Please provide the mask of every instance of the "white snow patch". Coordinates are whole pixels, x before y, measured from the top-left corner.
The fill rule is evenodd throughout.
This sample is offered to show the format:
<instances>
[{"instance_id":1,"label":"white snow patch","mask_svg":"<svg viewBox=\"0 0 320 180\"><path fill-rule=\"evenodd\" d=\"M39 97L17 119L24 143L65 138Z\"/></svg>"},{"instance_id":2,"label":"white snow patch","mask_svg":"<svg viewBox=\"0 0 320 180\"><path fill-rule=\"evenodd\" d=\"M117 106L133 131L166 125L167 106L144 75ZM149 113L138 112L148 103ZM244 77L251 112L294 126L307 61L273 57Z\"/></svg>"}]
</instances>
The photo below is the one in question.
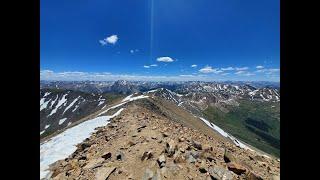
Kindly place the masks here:
<instances>
[{"instance_id":1,"label":"white snow patch","mask_svg":"<svg viewBox=\"0 0 320 180\"><path fill-rule=\"evenodd\" d=\"M261 93L260 96L264 101L269 101L269 100L265 98Z\"/></svg>"},{"instance_id":2,"label":"white snow patch","mask_svg":"<svg viewBox=\"0 0 320 180\"><path fill-rule=\"evenodd\" d=\"M122 107L121 109L111 116L105 116L97 117L93 119L86 121L76 126L70 128L52 138L40 145L40 178L50 178L47 176L50 176L49 165L59 160L67 158L71 154L76 150L76 145L82 142L91 135L91 133L95 132L95 128L107 125L109 123L109 119L114 117L120 114L123 109Z\"/></svg>"},{"instance_id":3,"label":"white snow patch","mask_svg":"<svg viewBox=\"0 0 320 180\"><path fill-rule=\"evenodd\" d=\"M51 94L51 92L46 92L43 97L45 97Z\"/></svg>"},{"instance_id":4,"label":"white snow patch","mask_svg":"<svg viewBox=\"0 0 320 180\"><path fill-rule=\"evenodd\" d=\"M158 91L160 89L153 89L155 90L150 90L145 93L150 93Z\"/></svg>"},{"instance_id":5,"label":"white snow patch","mask_svg":"<svg viewBox=\"0 0 320 180\"><path fill-rule=\"evenodd\" d=\"M52 100L51 99L41 104L40 109L40 111L46 108L47 108L48 103ZM40 101L40 103L41 103L41 102Z\"/></svg>"},{"instance_id":6,"label":"white snow patch","mask_svg":"<svg viewBox=\"0 0 320 180\"><path fill-rule=\"evenodd\" d=\"M107 112L111 109L114 109L123 105L131 101L134 101L135 100L149 97L150 96L139 95L141 96L132 97L132 95L129 95L129 96L123 99L122 102L122 103L116 105L109 108L98 114L98 116L99 116Z\"/></svg>"},{"instance_id":7,"label":"white snow patch","mask_svg":"<svg viewBox=\"0 0 320 180\"><path fill-rule=\"evenodd\" d=\"M258 90L254 90L254 91L247 93L251 96L253 96L257 93L255 92L258 92Z\"/></svg>"},{"instance_id":8,"label":"white snow patch","mask_svg":"<svg viewBox=\"0 0 320 180\"><path fill-rule=\"evenodd\" d=\"M41 98L40 101L40 106L45 102L45 98Z\"/></svg>"},{"instance_id":9,"label":"white snow patch","mask_svg":"<svg viewBox=\"0 0 320 180\"><path fill-rule=\"evenodd\" d=\"M71 122L70 122L66 125L69 126L73 123Z\"/></svg>"},{"instance_id":10,"label":"white snow patch","mask_svg":"<svg viewBox=\"0 0 320 180\"><path fill-rule=\"evenodd\" d=\"M223 136L231 139L234 143L236 145L241 148L246 149L253 150L247 146L246 145L242 143L234 137L231 135L227 133L219 127L215 125L207 120L201 117L198 117L210 127L216 131Z\"/></svg>"},{"instance_id":11,"label":"white snow patch","mask_svg":"<svg viewBox=\"0 0 320 180\"><path fill-rule=\"evenodd\" d=\"M51 103L50 108L52 108L52 107L55 103L55 102L58 98L58 94L56 98L53 102L52 100Z\"/></svg>"},{"instance_id":12,"label":"white snow patch","mask_svg":"<svg viewBox=\"0 0 320 180\"><path fill-rule=\"evenodd\" d=\"M130 100L133 95L133 94L130 95L124 98L121 102L124 102Z\"/></svg>"},{"instance_id":13,"label":"white snow patch","mask_svg":"<svg viewBox=\"0 0 320 180\"><path fill-rule=\"evenodd\" d=\"M79 100L80 96L77 97L77 98L72 101L69 105L70 106L66 106L68 107L64 110L63 114L70 108L75 104L73 103L75 103Z\"/></svg>"},{"instance_id":14,"label":"white snow patch","mask_svg":"<svg viewBox=\"0 0 320 180\"><path fill-rule=\"evenodd\" d=\"M50 127L50 125L46 125L45 128L46 129Z\"/></svg>"},{"instance_id":15,"label":"white snow patch","mask_svg":"<svg viewBox=\"0 0 320 180\"><path fill-rule=\"evenodd\" d=\"M63 96L58 102L58 103L48 116L48 117L55 113L56 113L57 109L68 100L66 98L64 98L68 95L67 94L63 95Z\"/></svg>"},{"instance_id":16,"label":"white snow patch","mask_svg":"<svg viewBox=\"0 0 320 180\"><path fill-rule=\"evenodd\" d=\"M46 131L44 130L40 132L40 136L41 135Z\"/></svg>"},{"instance_id":17,"label":"white snow patch","mask_svg":"<svg viewBox=\"0 0 320 180\"><path fill-rule=\"evenodd\" d=\"M59 125L60 125L65 122L66 119L67 121L67 118L63 118L59 120Z\"/></svg>"},{"instance_id":18,"label":"white snow patch","mask_svg":"<svg viewBox=\"0 0 320 180\"><path fill-rule=\"evenodd\" d=\"M99 106L101 105L106 101L103 100L99 101L98 107Z\"/></svg>"},{"instance_id":19,"label":"white snow patch","mask_svg":"<svg viewBox=\"0 0 320 180\"><path fill-rule=\"evenodd\" d=\"M76 110L79 106L80 105L76 105L74 109L73 108L72 112L76 111Z\"/></svg>"}]
</instances>

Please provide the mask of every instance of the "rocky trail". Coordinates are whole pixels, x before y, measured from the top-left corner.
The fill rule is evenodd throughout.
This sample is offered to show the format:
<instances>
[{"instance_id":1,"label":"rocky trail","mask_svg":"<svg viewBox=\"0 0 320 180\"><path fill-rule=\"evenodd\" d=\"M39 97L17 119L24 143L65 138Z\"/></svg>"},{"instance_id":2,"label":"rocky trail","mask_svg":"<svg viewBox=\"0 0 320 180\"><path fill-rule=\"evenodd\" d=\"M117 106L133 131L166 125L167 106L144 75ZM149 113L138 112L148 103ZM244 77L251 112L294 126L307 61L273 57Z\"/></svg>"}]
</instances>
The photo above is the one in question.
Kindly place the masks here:
<instances>
[{"instance_id":1,"label":"rocky trail","mask_svg":"<svg viewBox=\"0 0 320 180\"><path fill-rule=\"evenodd\" d=\"M228 142L212 137L173 121L160 114L151 111L135 103L131 103L123 110L119 116L112 118L110 123L106 126L97 128L97 131L83 142L77 145L77 150L66 159L58 161L50 166L52 174L51 179L71 179L124 180L128 179L135 180L153 180L168 179L173 180L222 179L226 180L233 179L280 179L280 163L277 159L264 157L253 151L242 149Z\"/></svg>"}]
</instances>

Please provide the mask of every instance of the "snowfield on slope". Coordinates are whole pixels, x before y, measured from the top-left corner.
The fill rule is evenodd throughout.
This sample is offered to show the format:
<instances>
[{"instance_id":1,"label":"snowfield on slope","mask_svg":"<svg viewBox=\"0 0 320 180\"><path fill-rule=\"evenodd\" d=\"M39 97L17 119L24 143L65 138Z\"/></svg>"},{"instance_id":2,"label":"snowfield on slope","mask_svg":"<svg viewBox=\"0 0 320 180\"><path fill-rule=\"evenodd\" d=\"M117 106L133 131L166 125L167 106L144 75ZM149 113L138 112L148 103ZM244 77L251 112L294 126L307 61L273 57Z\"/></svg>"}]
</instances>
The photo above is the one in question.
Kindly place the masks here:
<instances>
[{"instance_id":1,"label":"snowfield on slope","mask_svg":"<svg viewBox=\"0 0 320 180\"><path fill-rule=\"evenodd\" d=\"M49 178L50 174L49 167L49 165L61 159L67 158L70 155L76 150L76 145L82 142L92 134L95 130L95 128L107 125L110 119L120 114L123 109L123 107L114 114L110 116L101 116L84 122L78 125L68 129L40 145L40 178Z\"/></svg>"},{"instance_id":2,"label":"snowfield on slope","mask_svg":"<svg viewBox=\"0 0 320 180\"><path fill-rule=\"evenodd\" d=\"M108 124L110 119L118 115L122 112L124 108L119 109L116 113L110 116L99 116L104 113L110 110L121 106L131 101L149 97L142 95L134 97L132 98L133 94L123 99L122 103L115 105L111 107L99 114L96 118L89 120L70 128L50 139L46 141L40 145L40 179L49 179L52 173L48 169L49 165L59 160L67 158L70 155L76 150L76 145L82 142L87 138L94 132L95 132L95 128L105 126ZM43 130L40 134L44 133Z\"/></svg>"},{"instance_id":3,"label":"snowfield on slope","mask_svg":"<svg viewBox=\"0 0 320 180\"><path fill-rule=\"evenodd\" d=\"M225 132L224 130L212 123L205 119L201 117L199 117L201 120L211 128L213 129L223 136L231 139L234 143L235 144L239 147L244 148L242 149L246 149L253 150L247 146L246 145L242 143L234 137Z\"/></svg>"}]
</instances>

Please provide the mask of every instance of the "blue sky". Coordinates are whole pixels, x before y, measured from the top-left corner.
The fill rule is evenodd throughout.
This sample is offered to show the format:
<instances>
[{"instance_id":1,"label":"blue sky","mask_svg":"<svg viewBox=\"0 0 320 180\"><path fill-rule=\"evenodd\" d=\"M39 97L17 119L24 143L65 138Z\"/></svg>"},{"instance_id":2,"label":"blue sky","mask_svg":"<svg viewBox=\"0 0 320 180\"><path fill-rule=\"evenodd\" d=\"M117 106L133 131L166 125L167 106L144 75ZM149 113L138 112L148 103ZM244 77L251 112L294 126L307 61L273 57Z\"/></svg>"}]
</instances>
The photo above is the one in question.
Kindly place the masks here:
<instances>
[{"instance_id":1,"label":"blue sky","mask_svg":"<svg viewBox=\"0 0 320 180\"><path fill-rule=\"evenodd\" d=\"M119 79L138 80L203 80L207 81L232 80L256 80L279 81L280 53L280 15L279 0L187 0L67 0L41 0L40 8L40 78L46 80L115 80Z\"/></svg>"}]
</instances>

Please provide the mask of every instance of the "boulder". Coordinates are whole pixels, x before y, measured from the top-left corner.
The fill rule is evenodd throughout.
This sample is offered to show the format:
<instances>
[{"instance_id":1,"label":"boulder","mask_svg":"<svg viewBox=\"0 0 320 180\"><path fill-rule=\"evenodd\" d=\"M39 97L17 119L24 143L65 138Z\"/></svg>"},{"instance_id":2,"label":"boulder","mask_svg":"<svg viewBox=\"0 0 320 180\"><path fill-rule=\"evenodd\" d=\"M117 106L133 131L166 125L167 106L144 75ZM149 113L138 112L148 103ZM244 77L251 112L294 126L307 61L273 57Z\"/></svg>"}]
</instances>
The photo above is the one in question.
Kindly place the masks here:
<instances>
[{"instance_id":1,"label":"boulder","mask_svg":"<svg viewBox=\"0 0 320 180\"><path fill-rule=\"evenodd\" d=\"M145 151L142 156L141 158L141 162L142 161L149 159L153 157L152 151Z\"/></svg>"},{"instance_id":2,"label":"boulder","mask_svg":"<svg viewBox=\"0 0 320 180\"><path fill-rule=\"evenodd\" d=\"M208 170L207 169L207 165L205 160L202 160L202 161L199 167L199 171L202 173L206 173Z\"/></svg>"},{"instance_id":3,"label":"boulder","mask_svg":"<svg viewBox=\"0 0 320 180\"><path fill-rule=\"evenodd\" d=\"M227 163L231 162L235 162L236 160L236 158L228 151L226 150L228 149L225 149L224 156L224 161Z\"/></svg>"},{"instance_id":4,"label":"boulder","mask_svg":"<svg viewBox=\"0 0 320 180\"><path fill-rule=\"evenodd\" d=\"M199 150L202 150L202 146L200 142L196 141L193 141L192 143L193 147L194 147Z\"/></svg>"},{"instance_id":5,"label":"boulder","mask_svg":"<svg viewBox=\"0 0 320 180\"><path fill-rule=\"evenodd\" d=\"M169 133L165 132L162 133L163 137L168 137L169 135Z\"/></svg>"},{"instance_id":6,"label":"boulder","mask_svg":"<svg viewBox=\"0 0 320 180\"><path fill-rule=\"evenodd\" d=\"M239 164L232 162L231 162L227 163L227 165L228 169L238 175L240 175L246 172L247 171L246 168Z\"/></svg>"},{"instance_id":7,"label":"boulder","mask_svg":"<svg viewBox=\"0 0 320 180\"><path fill-rule=\"evenodd\" d=\"M157 161L158 163L160 168L164 167L166 162L166 159L164 154L163 154L161 155L160 155Z\"/></svg>"},{"instance_id":8,"label":"boulder","mask_svg":"<svg viewBox=\"0 0 320 180\"><path fill-rule=\"evenodd\" d=\"M148 168L147 168L144 173L143 178L142 176L142 180L152 180L153 176L154 176L154 172Z\"/></svg>"},{"instance_id":9,"label":"boulder","mask_svg":"<svg viewBox=\"0 0 320 180\"><path fill-rule=\"evenodd\" d=\"M105 159L105 160L110 159L111 159L112 155L111 152L108 152L103 155L101 157Z\"/></svg>"},{"instance_id":10,"label":"boulder","mask_svg":"<svg viewBox=\"0 0 320 180\"><path fill-rule=\"evenodd\" d=\"M177 151L174 155L173 157L174 161L174 163L182 163L186 162L186 160L185 156L182 155L181 152Z\"/></svg>"},{"instance_id":11,"label":"boulder","mask_svg":"<svg viewBox=\"0 0 320 180\"><path fill-rule=\"evenodd\" d=\"M121 161L125 159L124 154L122 151L118 151L116 154L116 160L117 160Z\"/></svg>"},{"instance_id":12,"label":"boulder","mask_svg":"<svg viewBox=\"0 0 320 180\"><path fill-rule=\"evenodd\" d=\"M263 180L263 178L256 174L251 171L246 174L246 179L249 180Z\"/></svg>"},{"instance_id":13,"label":"boulder","mask_svg":"<svg viewBox=\"0 0 320 180\"><path fill-rule=\"evenodd\" d=\"M209 173L212 178L220 180L233 180L234 176L233 176L232 172L229 171L222 167L216 166L212 167L209 167L208 170Z\"/></svg>"},{"instance_id":14,"label":"boulder","mask_svg":"<svg viewBox=\"0 0 320 180\"><path fill-rule=\"evenodd\" d=\"M102 165L103 160L104 162L104 158L99 158L97 159L93 159L89 161L88 162L83 168L84 169L93 169L99 167L103 166Z\"/></svg>"},{"instance_id":15,"label":"boulder","mask_svg":"<svg viewBox=\"0 0 320 180\"><path fill-rule=\"evenodd\" d=\"M191 163L195 163L196 161L196 160L192 155L190 152L189 153L188 152L186 156L187 158L187 162Z\"/></svg>"},{"instance_id":16,"label":"boulder","mask_svg":"<svg viewBox=\"0 0 320 180\"><path fill-rule=\"evenodd\" d=\"M103 168L99 168L96 173L95 175L95 179L98 180L105 180L109 178L107 177L109 177L111 173L112 173L117 169L114 167L101 167Z\"/></svg>"},{"instance_id":17,"label":"boulder","mask_svg":"<svg viewBox=\"0 0 320 180\"><path fill-rule=\"evenodd\" d=\"M166 143L165 151L168 155L170 157L174 154L177 149L177 145L174 140L171 139L170 141Z\"/></svg>"}]
</instances>

